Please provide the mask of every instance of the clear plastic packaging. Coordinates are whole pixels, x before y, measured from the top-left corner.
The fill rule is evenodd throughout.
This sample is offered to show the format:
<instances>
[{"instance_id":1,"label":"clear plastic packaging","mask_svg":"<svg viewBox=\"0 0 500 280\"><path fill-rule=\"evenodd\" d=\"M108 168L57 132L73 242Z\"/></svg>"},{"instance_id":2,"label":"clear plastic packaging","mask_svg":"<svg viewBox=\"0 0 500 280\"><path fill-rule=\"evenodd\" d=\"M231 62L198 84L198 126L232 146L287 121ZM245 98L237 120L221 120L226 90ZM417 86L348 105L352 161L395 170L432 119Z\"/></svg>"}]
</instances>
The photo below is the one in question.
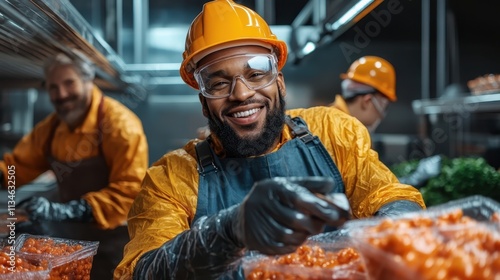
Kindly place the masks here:
<instances>
[{"instance_id":1,"label":"clear plastic packaging","mask_svg":"<svg viewBox=\"0 0 500 280\"><path fill-rule=\"evenodd\" d=\"M20 234L16 240L15 251L28 255L37 256L50 262L50 275L49 279L90 279L90 274L93 258L97 252L99 242L95 241L84 241L26 234Z\"/></svg>"},{"instance_id":2,"label":"clear plastic packaging","mask_svg":"<svg viewBox=\"0 0 500 280\"><path fill-rule=\"evenodd\" d=\"M473 196L429 208L424 211L415 212L388 219L383 218L352 221L346 224L346 228L355 243L355 247L361 254L366 266L370 279L397 279L410 280L433 279L500 279L500 225L497 220L500 213L500 204L493 200L480 196Z\"/></svg>"},{"instance_id":3,"label":"clear plastic packaging","mask_svg":"<svg viewBox=\"0 0 500 280\"><path fill-rule=\"evenodd\" d=\"M443 204L431 207L426 210L431 214L429 215L438 215L442 213L451 211L454 209L461 209L464 213L464 215L472 218L478 221L487 221L485 222L495 221L495 212L497 216L500 212L500 203L494 200L480 195L476 195L461 199L456 200Z\"/></svg>"},{"instance_id":4,"label":"clear plastic packaging","mask_svg":"<svg viewBox=\"0 0 500 280\"><path fill-rule=\"evenodd\" d=\"M50 269L50 264L48 260L39 257L31 254L27 254L19 252L15 252L11 250L10 246L5 246L0 252L0 280L45 280L49 279Z\"/></svg>"},{"instance_id":5,"label":"clear plastic packaging","mask_svg":"<svg viewBox=\"0 0 500 280\"><path fill-rule=\"evenodd\" d=\"M256 253L247 256L243 259L242 263L245 279L290 279L313 280L317 279L356 280L362 280L367 279L364 263L347 236L335 236L323 234L311 238L295 252L291 254L280 256L268 256Z\"/></svg>"}]
</instances>

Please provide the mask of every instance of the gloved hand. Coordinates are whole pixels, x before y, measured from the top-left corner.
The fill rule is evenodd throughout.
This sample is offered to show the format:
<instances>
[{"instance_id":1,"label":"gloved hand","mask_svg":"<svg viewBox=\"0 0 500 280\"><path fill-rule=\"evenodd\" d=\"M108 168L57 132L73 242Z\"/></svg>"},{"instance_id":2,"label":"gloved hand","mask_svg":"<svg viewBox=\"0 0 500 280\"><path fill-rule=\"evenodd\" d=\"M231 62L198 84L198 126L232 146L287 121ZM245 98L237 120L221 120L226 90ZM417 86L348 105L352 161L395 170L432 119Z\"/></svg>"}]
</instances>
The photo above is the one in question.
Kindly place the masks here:
<instances>
[{"instance_id":1,"label":"gloved hand","mask_svg":"<svg viewBox=\"0 0 500 280\"><path fill-rule=\"evenodd\" d=\"M239 243L250 250L257 250L265 254L284 254L293 252L310 236L323 232L324 225L339 226L344 220L339 210L314 194L325 194L331 192L335 186L332 178L320 177L306 177L304 178L276 178L264 180L256 183L239 208L235 209L235 214L232 229L234 235Z\"/></svg>"},{"instance_id":2,"label":"gloved hand","mask_svg":"<svg viewBox=\"0 0 500 280\"><path fill-rule=\"evenodd\" d=\"M325 225L339 226L345 219L345 211L320 198L314 194L326 194L334 190L334 181L330 178L314 177L304 178L277 178L265 180L255 183L252 189L241 204L224 209L214 215L201 217L193 224L189 230L184 231L158 248L145 253L137 263L133 275L133 279L162 279L167 275L172 279L215 279L222 274L227 272L231 265L242 256L244 249L258 250L263 253L270 254L283 254L292 252L305 241L308 236L322 232Z\"/></svg>"},{"instance_id":3,"label":"gloved hand","mask_svg":"<svg viewBox=\"0 0 500 280\"><path fill-rule=\"evenodd\" d=\"M18 206L26 211L32 221L40 220L41 221L66 221L89 222L92 220L93 216L91 207L84 199L74 200L64 203L51 202L43 197L32 197L19 203Z\"/></svg>"},{"instance_id":4,"label":"gloved hand","mask_svg":"<svg viewBox=\"0 0 500 280\"><path fill-rule=\"evenodd\" d=\"M375 216L380 217L392 217L411 212L423 210L421 206L415 202L406 200L397 200L386 204L381 207L375 214Z\"/></svg>"},{"instance_id":5,"label":"gloved hand","mask_svg":"<svg viewBox=\"0 0 500 280\"><path fill-rule=\"evenodd\" d=\"M428 180L435 177L439 175L441 171L441 155L436 155L420 160L416 170L412 173L406 176L398 179L401 183L411 185L417 188L423 187Z\"/></svg>"}]
</instances>

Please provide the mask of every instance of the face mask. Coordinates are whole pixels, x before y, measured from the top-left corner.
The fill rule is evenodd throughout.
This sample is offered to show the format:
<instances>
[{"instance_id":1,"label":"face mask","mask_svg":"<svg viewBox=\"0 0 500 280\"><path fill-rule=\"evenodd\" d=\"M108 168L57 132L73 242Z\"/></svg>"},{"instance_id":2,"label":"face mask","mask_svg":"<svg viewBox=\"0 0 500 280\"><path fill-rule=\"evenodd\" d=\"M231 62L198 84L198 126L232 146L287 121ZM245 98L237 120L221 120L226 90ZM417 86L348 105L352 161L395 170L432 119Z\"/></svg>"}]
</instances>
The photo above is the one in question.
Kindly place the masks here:
<instances>
[{"instance_id":1,"label":"face mask","mask_svg":"<svg viewBox=\"0 0 500 280\"><path fill-rule=\"evenodd\" d=\"M373 124L367 127L368 131L370 132L370 134L374 133L374 132L379 125L381 121L381 118L378 118Z\"/></svg>"}]
</instances>

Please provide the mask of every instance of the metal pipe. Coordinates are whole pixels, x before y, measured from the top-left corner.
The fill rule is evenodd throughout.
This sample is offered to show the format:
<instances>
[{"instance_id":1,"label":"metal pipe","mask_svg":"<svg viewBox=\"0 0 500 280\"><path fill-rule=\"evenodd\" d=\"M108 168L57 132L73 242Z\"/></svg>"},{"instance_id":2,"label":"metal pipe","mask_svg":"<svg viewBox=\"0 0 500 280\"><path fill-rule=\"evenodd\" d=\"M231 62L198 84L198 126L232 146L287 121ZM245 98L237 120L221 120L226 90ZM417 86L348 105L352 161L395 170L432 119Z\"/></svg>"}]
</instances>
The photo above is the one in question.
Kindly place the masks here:
<instances>
[{"instance_id":1,"label":"metal pipe","mask_svg":"<svg viewBox=\"0 0 500 280\"><path fill-rule=\"evenodd\" d=\"M422 30L421 37L421 99L430 99L430 12L430 0L422 0L421 10L421 26Z\"/></svg>"},{"instance_id":2,"label":"metal pipe","mask_svg":"<svg viewBox=\"0 0 500 280\"><path fill-rule=\"evenodd\" d=\"M313 20L313 25L317 26L321 24L326 17L326 0L314 0Z\"/></svg>"},{"instance_id":3,"label":"metal pipe","mask_svg":"<svg viewBox=\"0 0 500 280\"><path fill-rule=\"evenodd\" d=\"M449 12L447 15L447 22L448 32L447 36L449 44L449 50L450 66L449 71L450 83L455 84L460 83L460 73L459 52L458 48L459 46L458 35L456 21L455 17L453 13Z\"/></svg>"},{"instance_id":4,"label":"metal pipe","mask_svg":"<svg viewBox=\"0 0 500 280\"><path fill-rule=\"evenodd\" d=\"M117 52L120 57L124 57L123 46L123 0L116 0L116 29L116 44Z\"/></svg>"},{"instance_id":5,"label":"metal pipe","mask_svg":"<svg viewBox=\"0 0 500 280\"><path fill-rule=\"evenodd\" d=\"M436 64L436 97L440 97L444 92L446 86L447 74L447 56L446 35L447 11L446 13L447 5L447 0L442 0L437 2L437 36L436 40L437 44L437 48L436 53L437 53Z\"/></svg>"},{"instance_id":6,"label":"metal pipe","mask_svg":"<svg viewBox=\"0 0 500 280\"><path fill-rule=\"evenodd\" d=\"M256 0L255 2L256 8L256 12L263 17L266 22L270 25L276 24L275 23L275 1L273 0Z\"/></svg>"},{"instance_id":7,"label":"metal pipe","mask_svg":"<svg viewBox=\"0 0 500 280\"><path fill-rule=\"evenodd\" d=\"M101 3L103 3L99 0L92 0L91 3L90 22L91 26L95 29L100 29L102 30L103 38L105 33L104 26L101 22L102 16L102 10Z\"/></svg>"},{"instance_id":8,"label":"metal pipe","mask_svg":"<svg viewBox=\"0 0 500 280\"><path fill-rule=\"evenodd\" d=\"M134 20L133 26L134 32L134 63L143 63L145 60L145 49L147 45L147 32L149 23L148 14L149 0L133 0L133 4L134 10L133 14Z\"/></svg>"},{"instance_id":9,"label":"metal pipe","mask_svg":"<svg viewBox=\"0 0 500 280\"><path fill-rule=\"evenodd\" d=\"M295 18L291 24L292 28L297 28L305 24L310 17L313 12L314 7L313 4L314 4L313 1L315 0L310 0L299 13Z\"/></svg>"}]
</instances>

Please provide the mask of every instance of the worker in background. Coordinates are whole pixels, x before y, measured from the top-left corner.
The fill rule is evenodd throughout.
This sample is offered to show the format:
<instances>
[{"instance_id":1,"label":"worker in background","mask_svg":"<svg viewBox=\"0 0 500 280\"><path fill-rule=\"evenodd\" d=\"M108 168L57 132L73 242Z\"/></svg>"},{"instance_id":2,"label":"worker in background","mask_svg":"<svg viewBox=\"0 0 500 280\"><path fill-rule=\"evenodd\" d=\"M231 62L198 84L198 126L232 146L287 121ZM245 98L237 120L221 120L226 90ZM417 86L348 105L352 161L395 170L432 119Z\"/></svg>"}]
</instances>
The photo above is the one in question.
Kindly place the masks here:
<instances>
[{"instance_id":1,"label":"worker in background","mask_svg":"<svg viewBox=\"0 0 500 280\"><path fill-rule=\"evenodd\" d=\"M385 116L388 105L397 100L396 93L396 76L394 68L391 63L381 57L373 56L364 56L353 62L346 73L341 74L342 83L341 84L341 95L337 95L332 105L342 111L356 118L372 132L376 129Z\"/></svg>"},{"instance_id":2,"label":"worker in background","mask_svg":"<svg viewBox=\"0 0 500 280\"><path fill-rule=\"evenodd\" d=\"M374 132L380 123L385 118L387 108L389 104L397 101L396 90L396 74L393 65L383 58L376 56L364 56L353 62L346 73L341 74L341 95L337 95L332 106L358 119L370 132ZM416 187L420 187L431 178L440 174L441 157L437 155L420 160L417 170L408 176L399 179L403 183L412 185Z\"/></svg>"},{"instance_id":3,"label":"worker in background","mask_svg":"<svg viewBox=\"0 0 500 280\"><path fill-rule=\"evenodd\" d=\"M57 180L59 197L58 201L50 201L44 197L39 196L32 197L18 205L18 209L25 209L31 220L45 224L53 221L57 228L63 222L75 222L92 224L103 230L111 230L126 223L126 217L132 203L139 191L141 182L148 166L148 145L140 119L131 111L121 103L104 95L98 87L94 85L95 69L90 60L76 49L72 54L59 53L47 61L44 67L45 87L55 111L36 125L33 130L18 142L11 153L5 154L0 162L0 181L5 189L8 185L7 176L9 168L15 168L16 186L21 187L30 182L49 169L53 171ZM100 260L101 255L99 251L94 262L94 268L111 259ZM108 267L106 277L111 279L113 267ZM105 248L107 244L100 244L100 248ZM120 251L114 247L113 252Z\"/></svg>"},{"instance_id":4,"label":"worker in background","mask_svg":"<svg viewBox=\"0 0 500 280\"><path fill-rule=\"evenodd\" d=\"M213 279L230 270L230 265L244 254L245 250L255 250L267 254L284 254L293 252L310 236L323 232L325 227L341 224L342 211L316 195L338 193L347 197L354 217L389 216L425 208L420 192L411 186L400 184L395 176L378 160L377 155L370 147L368 131L355 119L331 107L285 110L286 86L281 70L287 61L287 45L273 34L265 21L253 10L229 0L214 0L206 3L202 11L193 21L188 32L180 70L181 76L188 85L198 90L204 116L208 119L211 135L203 141L196 139L189 141L184 147L166 154L148 169L140 192L131 208L128 223L131 240L125 247L124 258L115 271L114 279Z\"/></svg>"}]
</instances>

